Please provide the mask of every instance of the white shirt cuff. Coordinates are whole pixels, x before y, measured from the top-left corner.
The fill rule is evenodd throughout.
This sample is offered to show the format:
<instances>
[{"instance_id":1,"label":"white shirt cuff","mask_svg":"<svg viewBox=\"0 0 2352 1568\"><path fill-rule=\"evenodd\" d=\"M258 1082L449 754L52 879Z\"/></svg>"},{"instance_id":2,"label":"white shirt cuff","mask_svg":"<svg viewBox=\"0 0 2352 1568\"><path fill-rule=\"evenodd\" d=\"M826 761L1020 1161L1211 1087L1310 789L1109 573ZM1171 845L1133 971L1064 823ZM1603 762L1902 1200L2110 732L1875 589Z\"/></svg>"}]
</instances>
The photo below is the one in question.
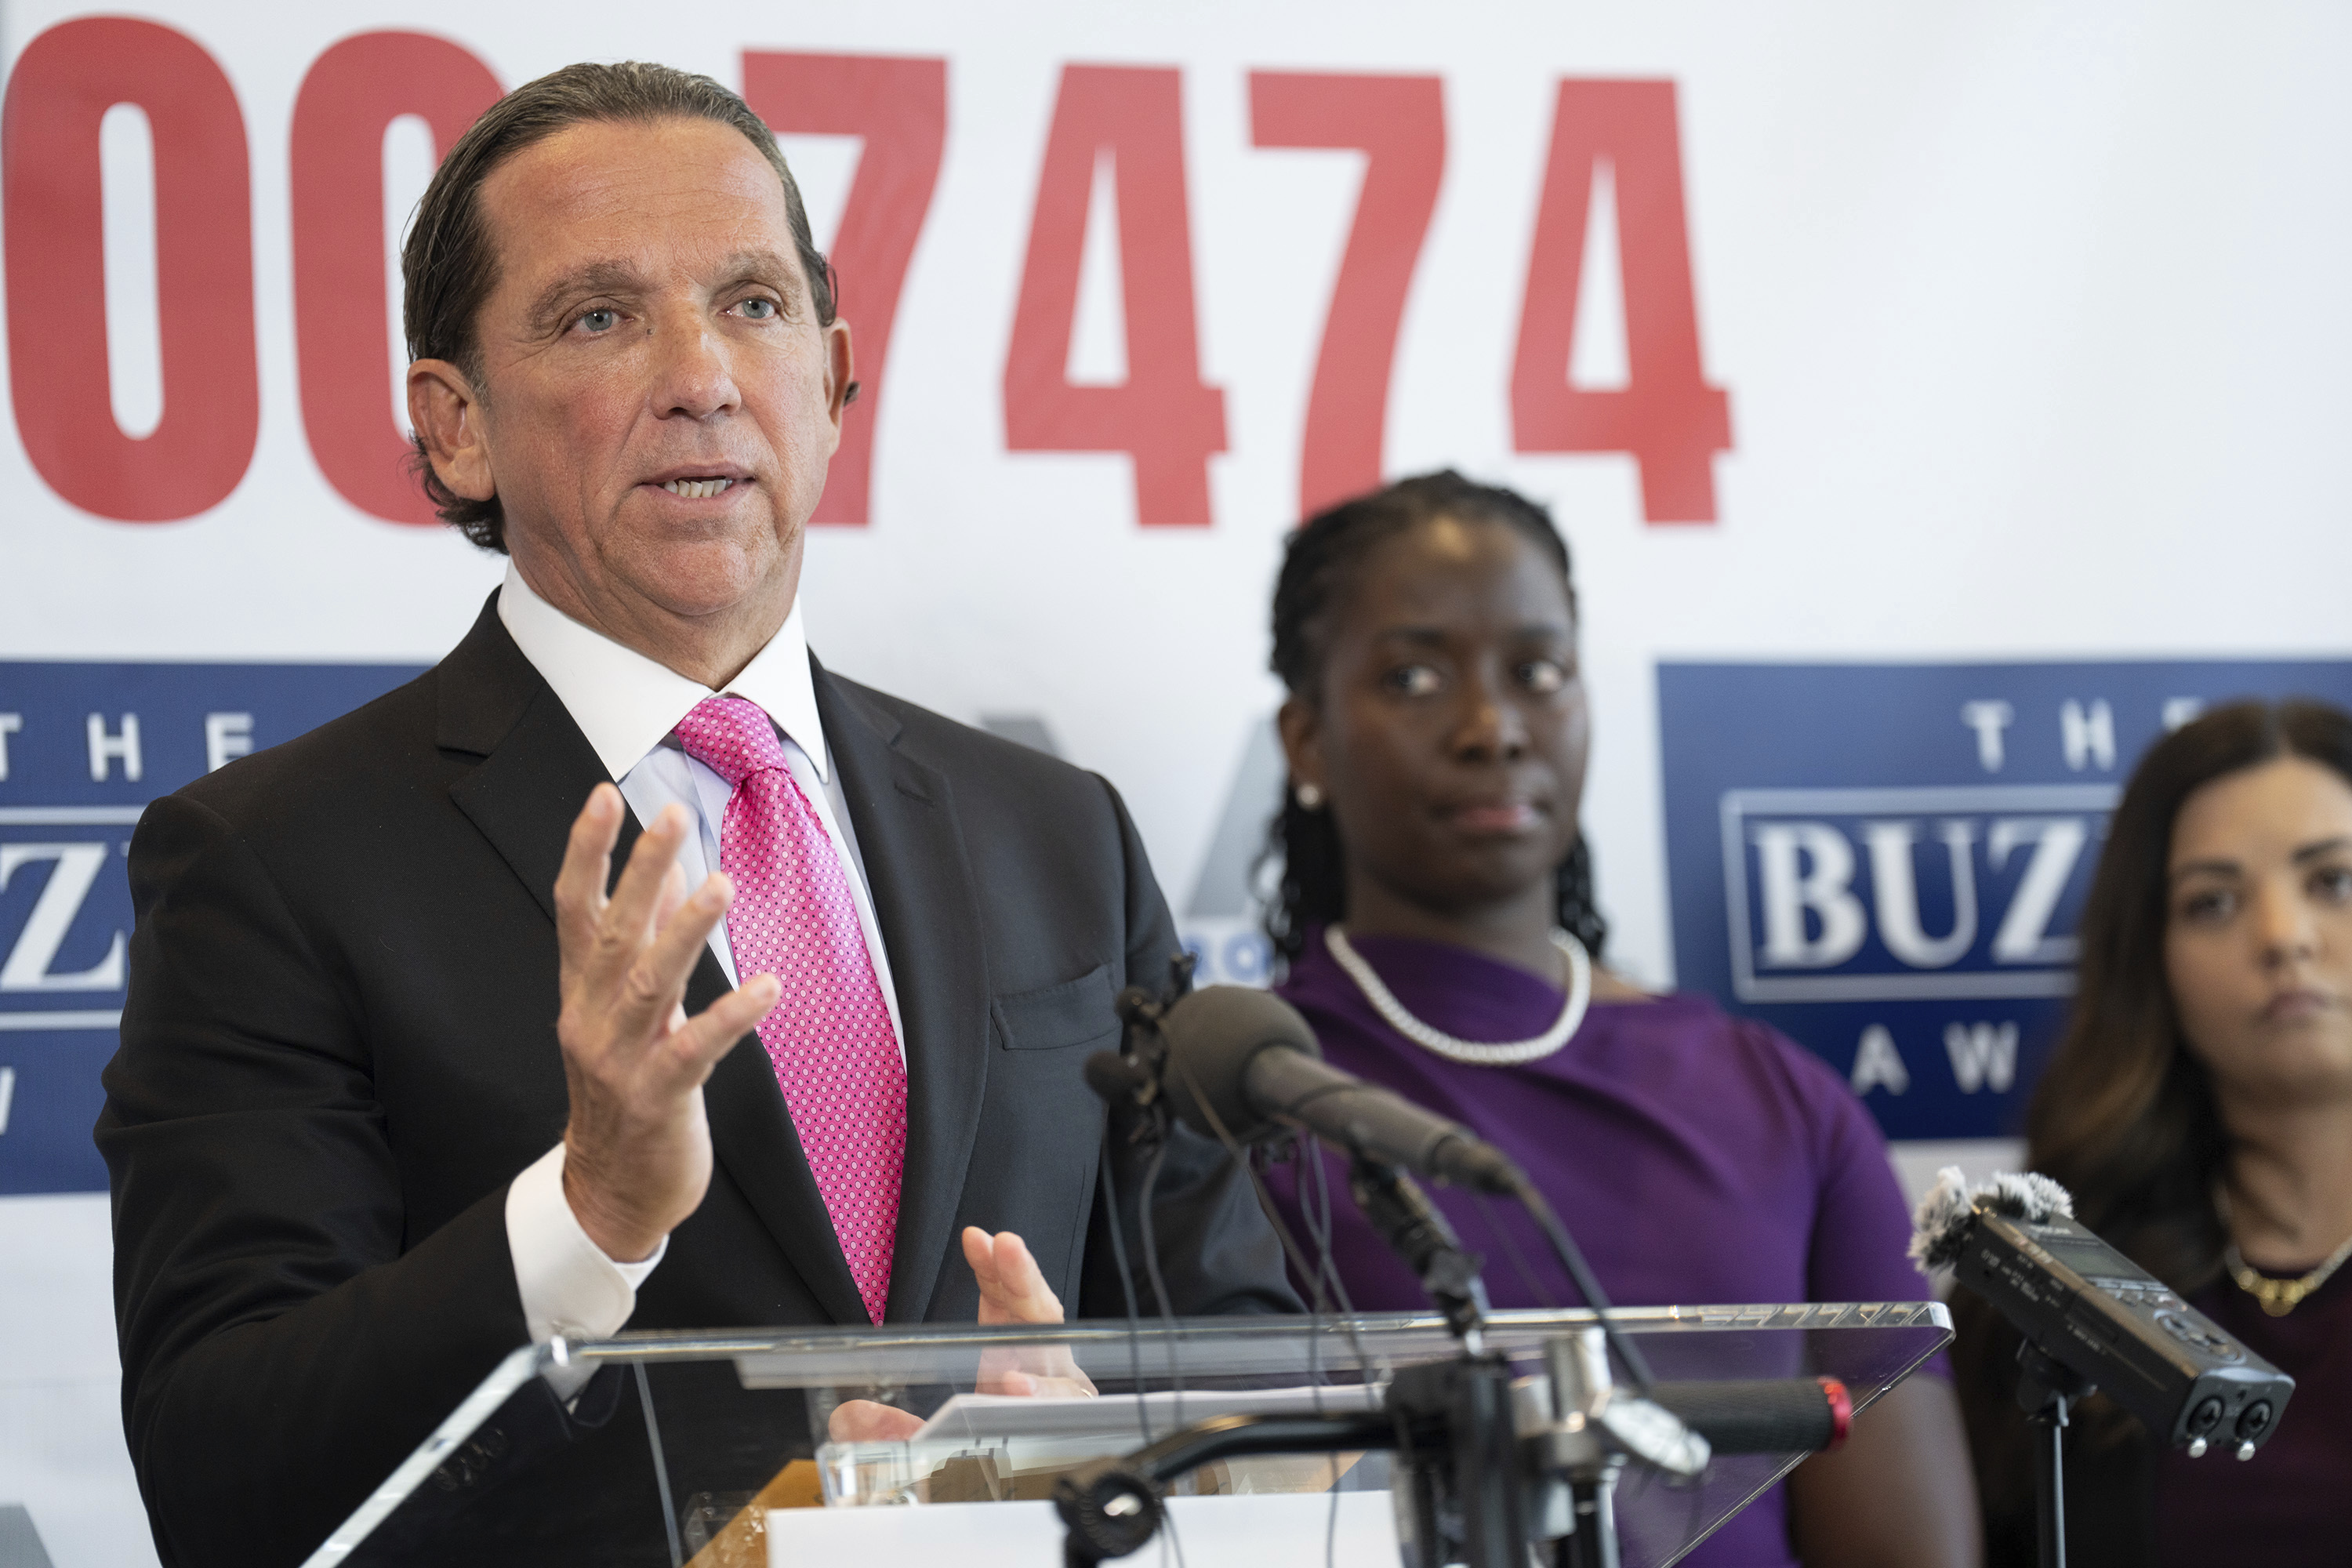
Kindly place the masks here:
<instances>
[{"instance_id":1,"label":"white shirt cuff","mask_svg":"<svg viewBox=\"0 0 2352 1568\"><path fill-rule=\"evenodd\" d=\"M563 1193L564 1148L561 1142L512 1180L506 1201L506 1226L520 1297L530 1340L604 1338L618 1331L634 1313L636 1290L667 1254L667 1237L646 1260L625 1264L610 1259L584 1232ZM544 1374L561 1396L570 1398L584 1384L593 1369L577 1366L549 1366Z\"/></svg>"}]
</instances>

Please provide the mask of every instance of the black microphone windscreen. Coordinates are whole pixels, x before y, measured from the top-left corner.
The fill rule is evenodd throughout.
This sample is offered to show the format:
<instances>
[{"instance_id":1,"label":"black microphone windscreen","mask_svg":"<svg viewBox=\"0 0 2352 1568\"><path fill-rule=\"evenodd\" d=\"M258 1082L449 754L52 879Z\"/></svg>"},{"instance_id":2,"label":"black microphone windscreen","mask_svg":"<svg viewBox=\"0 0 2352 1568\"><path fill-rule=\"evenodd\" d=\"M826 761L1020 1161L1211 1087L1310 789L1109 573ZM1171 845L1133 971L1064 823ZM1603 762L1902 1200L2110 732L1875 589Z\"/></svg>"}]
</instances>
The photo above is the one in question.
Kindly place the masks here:
<instances>
[{"instance_id":1,"label":"black microphone windscreen","mask_svg":"<svg viewBox=\"0 0 2352 1568\"><path fill-rule=\"evenodd\" d=\"M1716 1454L1810 1453L1831 1447L1843 1436L1837 1401L1845 1397L1842 1386L1834 1399L1822 1380L1810 1378L1756 1382L1690 1382L1656 1384L1653 1399L1706 1438Z\"/></svg>"},{"instance_id":2,"label":"black microphone windscreen","mask_svg":"<svg viewBox=\"0 0 2352 1568\"><path fill-rule=\"evenodd\" d=\"M1295 1008L1267 991L1235 985L1214 985L1193 992L1170 1007L1160 1026L1171 1053L1165 1084L1172 1107L1188 1126L1212 1138L1217 1135L1209 1110L1236 1142L1252 1142L1274 1131L1276 1124L1261 1117L1250 1105L1244 1088L1249 1060L1271 1046L1288 1048L1319 1058L1321 1053L1311 1028Z\"/></svg>"}]
</instances>

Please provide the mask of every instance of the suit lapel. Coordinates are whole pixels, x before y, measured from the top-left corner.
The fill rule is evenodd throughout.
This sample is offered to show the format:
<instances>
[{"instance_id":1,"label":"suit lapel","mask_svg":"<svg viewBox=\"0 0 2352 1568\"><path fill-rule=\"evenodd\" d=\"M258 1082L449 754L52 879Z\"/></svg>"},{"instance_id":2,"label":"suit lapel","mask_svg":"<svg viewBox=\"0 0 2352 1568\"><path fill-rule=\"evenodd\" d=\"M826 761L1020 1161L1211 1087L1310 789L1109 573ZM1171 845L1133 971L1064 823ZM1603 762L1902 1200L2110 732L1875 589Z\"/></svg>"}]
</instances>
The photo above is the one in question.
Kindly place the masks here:
<instances>
[{"instance_id":1,"label":"suit lapel","mask_svg":"<svg viewBox=\"0 0 2352 1568\"><path fill-rule=\"evenodd\" d=\"M440 746L481 756L481 763L450 787L452 799L505 860L552 921L552 888L560 871L571 825L605 770L576 722L497 619L495 594L473 629L440 666ZM756 1035L747 1034L719 1063L705 1089L715 1153L803 1282L836 1322L863 1323L866 1316L764 1049ZM689 980L685 1005L689 1015L701 1011L730 989L723 968L707 949ZM612 859L617 876L642 829L633 812L626 812Z\"/></svg>"},{"instance_id":2,"label":"suit lapel","mask_svg":"<svg viewBox=\"0 0 2352 1568\"><path fill-rule=\"evenodd\" d=\"M495 593L474 627L437 669L440 709L437 742L443 749L478 755L482 762L449 789L454 802L505 859L551 921L555 916L551 892L562 861L570 826L597 784L607 780L604 766L561 700L521 653L497 617ZM624 836L633 841L635 824L629 823Z\"/></svg>"},{"instance_id":3,"label":"suit lapel","mask_svg":"<svg viewBox=\"0 0 2352 1568\"><path fill-rule=\"evenodd\" d=\"M977 891L958 829L947 778L898 748L900 726L887 711L817 666L814 674L820 716L843 789L891 968L906 1039L908 1126L887 1310L892 1321L921 1321L953 1241L951 1233L978 1126L989 1054L987 977Z\"/></svg>"}]
</instances>

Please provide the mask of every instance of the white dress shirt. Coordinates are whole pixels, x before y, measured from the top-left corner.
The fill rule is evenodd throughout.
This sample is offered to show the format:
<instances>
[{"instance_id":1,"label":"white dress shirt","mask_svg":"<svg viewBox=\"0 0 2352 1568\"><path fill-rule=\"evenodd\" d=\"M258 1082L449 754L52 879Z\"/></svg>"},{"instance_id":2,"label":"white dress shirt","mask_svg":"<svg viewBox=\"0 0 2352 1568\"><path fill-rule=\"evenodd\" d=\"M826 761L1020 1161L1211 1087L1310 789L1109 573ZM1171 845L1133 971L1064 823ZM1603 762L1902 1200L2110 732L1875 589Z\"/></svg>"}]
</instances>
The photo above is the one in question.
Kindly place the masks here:
<instances>
[{"instance_id":1,"label":"white dress shirt","mask_svg":"<svg viewBox=\"0 0 2352 1568\"><path fill-rule=\"evenodd\" d=\"M499 594L499 616L526 658L554 689L641 823L649 824L666 804L680 804L697 826L677 856L690 889L720 865L720 830L731 788L720 775L680 749L671 731L698 703L716 694L740 696L757 703L778 726L788 767L819 817L842 863L903 1060L903 1029L892 976L846 805L822 733L799 604L766 646L719 694L567 616L535 594L510 563ZM667 1239L643 1262L617 1262L606 1257L580 1226L562 1191L563 1152L561 1142L510 1184L506 1208L507 1227L521 1303L532 1339L600 1337L619 1331L634 1310L635 1290L666 1254ZM709 943L730 982L740 983L723 921ZM568 1395L585 1379L576 1369L551 1368L549 1380Z\"/></svg>"}]
</instances>

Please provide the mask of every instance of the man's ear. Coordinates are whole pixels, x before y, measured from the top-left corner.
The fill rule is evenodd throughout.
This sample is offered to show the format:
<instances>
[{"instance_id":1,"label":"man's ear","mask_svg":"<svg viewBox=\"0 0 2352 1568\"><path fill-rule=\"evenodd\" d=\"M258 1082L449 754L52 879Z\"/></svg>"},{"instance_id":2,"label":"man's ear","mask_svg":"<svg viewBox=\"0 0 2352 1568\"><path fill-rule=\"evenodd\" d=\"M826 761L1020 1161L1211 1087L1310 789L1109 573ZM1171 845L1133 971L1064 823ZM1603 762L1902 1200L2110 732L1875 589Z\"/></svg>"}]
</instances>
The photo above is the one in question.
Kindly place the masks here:
<instances>
[{"instance_id":1,"label":"man's ear","mask_svg":"<svg viewBox=\"0 0 2352 1568\"><path fill-rule=\"evenodd\" d=\"M1286 700L1278 710L1276 721L1292 783L1313 785L1319 789L1327 788L1320 735L1319 714L1312 705L1295 696Z\"/></svg>"},{"instance_id":2,"label":"man's ear","mask_svg":"<svg viewBox=\"0 0 2352 1568\"><path fill-rule=\"evenodd\" d=\"M485 501L495 496L496 489L480 401L467 374L456 364L443 360L422 360L411 363L405 378L409 422L422 441L437 479L452 492L465 500Z\"/></svg>"},{"instance_id":3,"label":"man's ear","mask_svg":"<svg viewBox=\"0 0 2352 1568\"><path fill-rule=\"evenodd\" d=\"M835 433L836 446L845 408L857 395L859 388L854 377L854 356L850 329L847 322L837 320L822 330L826 358L826 390L829 417Z\"/></svg>"}]
</instances>

